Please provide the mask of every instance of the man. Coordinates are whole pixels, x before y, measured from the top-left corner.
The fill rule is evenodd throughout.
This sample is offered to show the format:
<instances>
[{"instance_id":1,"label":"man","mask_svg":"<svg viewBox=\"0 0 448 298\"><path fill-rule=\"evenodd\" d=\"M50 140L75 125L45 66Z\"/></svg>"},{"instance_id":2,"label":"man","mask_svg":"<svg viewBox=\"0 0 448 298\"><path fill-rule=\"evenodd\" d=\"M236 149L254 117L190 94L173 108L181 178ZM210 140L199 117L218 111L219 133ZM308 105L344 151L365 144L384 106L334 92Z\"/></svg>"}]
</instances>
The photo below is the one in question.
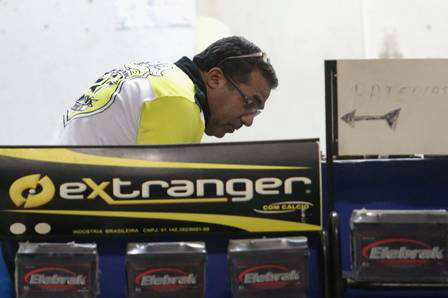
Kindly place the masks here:
<instances>
[{"instance_id":1,"label":"man","mask_svg":"<svg viewBox=\"0 0 448 298\"><path fill-rule=\"evenodd\" d=\"M218 40L191 60L185 56L174 64L152 63L146 62L126 65L106 73L89 88L64 115L57 129L56 143L62 145L121 145L144 144L176 144L199 143L204 133L221 138L227 133L231 133L243 126L251 126L255 116L263 109L272 89L277 88L278 82L274 69L263 51L245 38L233 36Z\"/></svg>"}]
</instances>

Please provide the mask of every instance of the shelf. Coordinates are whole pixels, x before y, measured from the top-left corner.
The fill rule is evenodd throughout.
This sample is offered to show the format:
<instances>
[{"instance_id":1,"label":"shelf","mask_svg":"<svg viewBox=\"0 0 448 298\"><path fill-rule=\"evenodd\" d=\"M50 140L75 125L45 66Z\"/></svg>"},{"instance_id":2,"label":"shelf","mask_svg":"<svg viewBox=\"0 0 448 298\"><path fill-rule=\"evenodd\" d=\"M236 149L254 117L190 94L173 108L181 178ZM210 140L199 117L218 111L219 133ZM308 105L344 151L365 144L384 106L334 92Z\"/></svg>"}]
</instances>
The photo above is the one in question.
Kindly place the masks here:
<instances>
[{"instance_id":1,"label":"shelf","mask_svg":"<svg viewBox=\"0 0 448 298\"><path fill-rule=\"evenodd\" d=\"M398 289L396 290L411 289L419 289L423 290L428 289L428 290L443 289L448 289L448 283L419 283L397 282L373 282L357 281L353 278L351 273L347 272L343 272L343 278L347 287L351 288L368 289L382 289L393 290Z\"/></svg>"}]
</instances>

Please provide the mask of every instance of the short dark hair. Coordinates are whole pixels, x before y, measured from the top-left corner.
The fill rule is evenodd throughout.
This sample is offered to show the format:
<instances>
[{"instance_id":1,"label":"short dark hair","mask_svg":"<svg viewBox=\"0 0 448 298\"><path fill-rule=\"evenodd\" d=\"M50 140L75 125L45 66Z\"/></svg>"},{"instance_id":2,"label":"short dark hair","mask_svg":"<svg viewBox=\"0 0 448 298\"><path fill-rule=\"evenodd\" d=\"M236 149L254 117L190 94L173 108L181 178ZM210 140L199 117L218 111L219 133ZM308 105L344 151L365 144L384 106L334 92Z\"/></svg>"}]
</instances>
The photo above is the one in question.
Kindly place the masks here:
<instances>
[{"instance_id":1,"label":"short dark hair","mask_svg":"<svg viewBox=\"0 0 448 298\"><path fill-rule=\"evenodd\" d=\"M256 68L261 71L263 77L267 80L270 85L271 89L275 89L278 85L278 80L273 66L259 57L222 60L228 57L256 53L262 50L257 46L243 37L237 36L232 36L217 40L200 53L194 56L193 61L201 71L209 71L210 69L219 65L225 74L229 76L238 83L247 83L249 80L250 73Z\"/></svg>"}]
</instances>

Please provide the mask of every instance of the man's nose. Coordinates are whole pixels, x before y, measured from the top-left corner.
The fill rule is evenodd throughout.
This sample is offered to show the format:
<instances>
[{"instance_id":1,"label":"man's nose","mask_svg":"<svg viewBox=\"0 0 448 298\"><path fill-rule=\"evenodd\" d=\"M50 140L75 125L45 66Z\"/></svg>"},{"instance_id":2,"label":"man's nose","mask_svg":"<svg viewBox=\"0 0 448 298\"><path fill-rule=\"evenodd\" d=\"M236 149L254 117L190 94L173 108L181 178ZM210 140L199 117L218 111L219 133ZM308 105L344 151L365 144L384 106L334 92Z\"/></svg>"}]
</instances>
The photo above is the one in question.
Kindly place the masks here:
<instances>
[{"instance_id":1,"label":"man's nose","mask_svg":"<svg viewBox=\"0 0 448 298\"><path fill-rule=\"evenodd\" d=\"M246 113L248 114L244 114L241 118L242 123L246 126L249 127L252 125L255 115L254 113Z\"/></svg>"}]
</instances>

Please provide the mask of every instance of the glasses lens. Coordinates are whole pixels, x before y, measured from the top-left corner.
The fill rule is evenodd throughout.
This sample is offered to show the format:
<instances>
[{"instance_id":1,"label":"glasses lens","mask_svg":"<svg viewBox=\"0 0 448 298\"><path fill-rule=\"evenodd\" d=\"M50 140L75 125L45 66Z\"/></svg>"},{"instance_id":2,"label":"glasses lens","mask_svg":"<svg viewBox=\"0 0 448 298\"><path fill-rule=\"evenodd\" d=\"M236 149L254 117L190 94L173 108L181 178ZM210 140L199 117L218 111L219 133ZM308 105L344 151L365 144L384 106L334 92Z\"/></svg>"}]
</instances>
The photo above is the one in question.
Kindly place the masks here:
<instances>
[{"instance_id":1,"label":"glasses lens","mask_svg":"<svg viewBox=\"0 0 448 298\"><path fill-rule=\"evenodd\" d=\"M246 97L245 106L246 111L255 115L256 116L260 114L262 110L261 109L258 103L258 101L250 97Z\"/></svg>"},{"instance_id":2,"label":"glasses lens","mask_svg":"<svg viewBox=\"0 0 448 298\"><path fill-rule=\"evenodd\" d=\"M263 62L268 63L266 64L270 64L270 60L266 53L264 51L263 54L262 58Z\"/></svg>"},{"instance_id":3,"label":"glasses lens","mask_svg":"<svg viewBox=\"0 0 448 298\"><path fill-rule=\"evenodd\" d=\"M256 101L252 98L248 96L246 98L246 103L245 101L246 107L246 109L249 110L254 111L259 109L259 107Z\"/></svg>"}]
</instances>

